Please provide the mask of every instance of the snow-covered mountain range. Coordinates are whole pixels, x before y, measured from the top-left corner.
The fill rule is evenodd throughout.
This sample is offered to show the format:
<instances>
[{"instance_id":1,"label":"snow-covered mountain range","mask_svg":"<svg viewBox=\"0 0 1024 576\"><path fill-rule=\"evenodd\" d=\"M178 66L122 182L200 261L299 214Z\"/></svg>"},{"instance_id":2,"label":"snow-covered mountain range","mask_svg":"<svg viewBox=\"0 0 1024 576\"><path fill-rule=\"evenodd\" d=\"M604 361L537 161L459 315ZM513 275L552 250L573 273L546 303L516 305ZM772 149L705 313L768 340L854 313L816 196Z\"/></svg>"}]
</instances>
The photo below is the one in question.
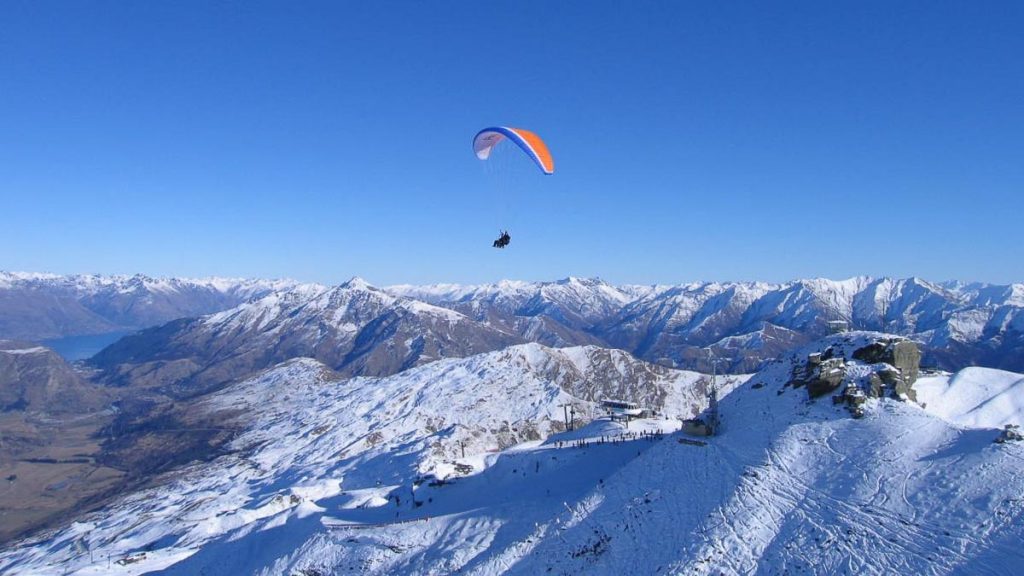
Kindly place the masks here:
<instances>
[{"instance_id":1,"label":"snow-covered mountain range","mask_svg":"<svg viewBox=\"0 0 1024 576\"><path fill-rule=\"evenodd\" d=\"M156 389L175 398L200 394L292 358L305 357L317 359L334 370L347 375L387 375L442 358L460 357L503 348L522 340L449 309L398 296L373 287L358 278L337 287L307 285L273 293L219 313L194 319L183 319L124 338L95 356L90 363L107 371L106 381Z\"/></svg>"},{"instance_id":2,"label":"snow-covered mountain range","mask_svg":"<svg viewBox=\"0 0 1024 576\"><path fill-rule=\"evenodd\" d=\"M475 322L475 329L489 328L522 342L536 342L551 346L597 345L623 349L643 359L670 366L711 371L706 348L712 349L724 368L733 372L751 372L783 351L827 334L829 321L845 321L850 329L879 330L909 336L923 344L926 364L952 370L970 364L1024 371L1024 284L999 285L860 277L840 281L817 279L778 283L748 282L704 282L681 285L614 286L600 280L571 278L552 282L505 281L481 285L390 286L380 289L392 295L452 310ZM141 329L176 320L221 312L272 294L280 300L298 301L332 289L325 286L288 281L155 279L142 276L57 275L0 272L0 337L38 341L50 337ZM356 278L345 286L367 285Z\"/></svg>"},{"instance_id":3,"label":"snow-covered mountain range","mask_svg":"<svg viewBox=\"0 0 1024 576\"><path fill-rule=\"evenodd\" d=\"M104 370L106 382L156 388L176 398L197 394L245 377L290 358L312 357L347 375L385 375L440 358L461 357L531 341L551 346L594 345L625 350L640 358L663 365L712 372L710 349L723 364L717 368L733 372L752 371L785 351L829 332L828 322L840 319L855 328L880 328L909 336L923 344L926 363L953 368L974 364L1024 369L1024 293L1021 286L937 285L913 279L896 281L858 278L840 282L826 280L800 281L782 285L709 283L667 287L613 287L599 280L570 279L546 283L503 282L493 285L377 288L358 278L339 286L302 285L274 292L225 311L195 319L183 319L124 338L93 358L91 364Z\"/></svg>"},{"instance_id":4,"label":"snow-covered mountain range","mask_svg":"<svg viewBox=\"0 0 1024 576\"><path fill-rule=\"evenodd\" d=\"M475 286L391 286L387 290L453 309L531 340L551 345L590 343L624 349L643 359L668 365L711 371L705 348L709 347L736 372L754 370L783 351L829 333L829 321L843 321L853 330L880 330L912 337L924 345L927 363L949 369L976 364L1024 371L1024 283L1002 286L984 284L934 283L914 278L900 280L859 277L840 281L817 279L781 283L696 283L680 286L616 287L599 280L570 278L556 282L527 283L509 282Z\"/></svg>"},{"instance_id":5,"label":"snow-covered mountain range","mask_svg":"<svg viewBox=\"0 0 1024 576\"><path fill-rule=\"evenodd\" d=\"M1024 375L973 367L954 374L928 374L914 384L920 403L864 396L878 379L911 377L863 351L893 340L871 333L832 336L787 354L750 379L733 379L722 387L719 435L699 438L680 434L678 416L692 415L705 405L697 386L706 376L639 364L626 354L593 348L550 349L533 344L420 366L387 377L342 379L314 359L293 360L204 397L201 411L231 414L240 427L228 455L188 468L62 528L13 544L0 553L0 570L28 574L139 574L157 571L168 574L477 574L834 573L1013 574L1024 561L1019 543L1024 535L1023 443L1002 440L1001 428L1024 419ZM578 390L577 384L615 375L644 374L660 415L624 425L604 419L588 421L595 397L615 390ZM812 362L823 367L843 366L835 398L857 398L860 417L800 379ZM576 408L582 428L564 431L564 404Z\"/></svg>"},{"instance_id":6,"label":"snow-covered mountain range","mask_svg":"<svg viewBox=\"0 0 1024 576\"><path fill-rule=\"evenodd\" d=\"M0 271L0 338L37 341L51 338L141 329L184 317L198 316L230 308L255 297L298 286L297 282L286 280L152 278L145 276L62 275Z\"/></svg>"}]
</instances>

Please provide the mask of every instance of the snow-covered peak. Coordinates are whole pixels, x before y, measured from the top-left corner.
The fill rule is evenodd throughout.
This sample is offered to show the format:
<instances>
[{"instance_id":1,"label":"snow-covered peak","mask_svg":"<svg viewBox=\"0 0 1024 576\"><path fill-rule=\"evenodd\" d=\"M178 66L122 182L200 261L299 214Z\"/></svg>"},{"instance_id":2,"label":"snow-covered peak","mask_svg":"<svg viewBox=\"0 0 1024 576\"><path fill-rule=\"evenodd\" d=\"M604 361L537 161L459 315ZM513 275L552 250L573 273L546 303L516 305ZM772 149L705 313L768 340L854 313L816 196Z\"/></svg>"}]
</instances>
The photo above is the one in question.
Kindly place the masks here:
<instances>
[{"instance_id":1,"label":"snow-covered peak","mask_svg":"<svg viewBox=\"0 0 1024 576\"><path fill-rule=\"evenodd\" d=\"M203 321L206 325L215 326L229 323L235 328L241 328L249 326L261 329L281 315L282 311L311 300L330 291L327 287L316 285L301 285L289 289L272 292L262 297L239 305L233 308L206 316Z\"/></svg>"},{"instance_id":2,"label":"snow-covered peak","mask_svg":"<svg viewBox=\"0 0 1024 576\"><path fill-rule=\"evenodd\" d=\"M338 327L355 326L354 322L364 321L379 315L388 308L402 309L417 314L429 315L455 322L468 319L457 312L413 299L394 295L371 285L360 278L356 277L335 287L312 284L304 284L271 293L257 300L245 303L235 308L206 317L204 321L207 325L214 326L229 323L236 328L248 326L261 330L276 322L285 321L298 325L313 319L333 324Z\"/></svg>"},{"instance_id":3,"label":"snow-covered peak","mask_svg":"<svg viewBox=\"0 0 1024 576\"><path fill-rule=\"evenodd\" d=\"M856 296L867 288L874 280L869 277L855 277L838 281L821 278L796 282L807 289L832 310L836 310L841 318L849 319L853 318L853 303Z\"/></svg>"},{"instance_id":4,"label":"snow-covered peak","mask_svg":"<svg viewBox=\"0 0 1024 576\"><path fill-rule=\"evenodd\" d=\"M588 287L604 284L604 282L598 278L584 278L572 276L568 276L554 282L555 284L566 285L574 285Z\"/></svg>"},{"instance_id":5,"label":"snow-covered peak","mask_svg":"<svg viewBox=\"0 0 1024 576\"><path fill-rule=\"evenodd\" d=\"M354 276L349 280L341 285L341 287L351 289L366 290L371 289L375 289L371 284L362 278L358 276Z\"/></svg>"},{"instance_id":6,"label":"snow-covered peak","mask_svg":"<svg viewBox=\"0 0 1024 576\"><path fill-rule=\"evenodd\" d=\"M0 288L9 288L17 284L37 281L52 281L61 277L55 274L11 271L12 272L0 271Z\"/></svg>"},{"instance_id":7,"label":"snow-covered peak","mask_svg":"<svg viewBox=\"0 0 1024 576\"><path fill-rule=\"evenodd\" d=\"M633 299L628 293L597 278L579 278L570 276L562 280L542 285L541 289L542 293L553 296L556 294L569 295L582 303L590 302L594 306L603 306L605 302L613 302L621 306L627 303Z\"/></svg>"}]
</instances>

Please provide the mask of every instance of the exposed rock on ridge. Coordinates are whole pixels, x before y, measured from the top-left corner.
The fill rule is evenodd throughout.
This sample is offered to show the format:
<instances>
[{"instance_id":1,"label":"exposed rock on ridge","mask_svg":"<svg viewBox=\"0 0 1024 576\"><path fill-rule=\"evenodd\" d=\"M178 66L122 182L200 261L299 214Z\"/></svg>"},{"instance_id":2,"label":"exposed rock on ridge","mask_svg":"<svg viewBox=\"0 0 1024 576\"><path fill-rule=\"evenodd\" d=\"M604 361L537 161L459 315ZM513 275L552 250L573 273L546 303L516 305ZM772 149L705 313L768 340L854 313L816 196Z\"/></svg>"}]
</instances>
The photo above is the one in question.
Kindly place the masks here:
<instances>
[{"instance_id":1,"label":"exposed rock on ridge","mask_svg":"<svg viewBox=\"0 0 1024 576\"><path fill-rule=\"evenodd\" d=\"M861 406L866 398L888 397L916 401L916 394L912 387L918 376L921 355L917 345L911 341L903 338L867 333L851 333L841 337L834 337L819 351L810 352L804 359L793 357L792 376L785 387L806 388L809 400L837 392L833 397L833 403L845 403L856 418L864 415Z\"/></svg>"}]
</instances>

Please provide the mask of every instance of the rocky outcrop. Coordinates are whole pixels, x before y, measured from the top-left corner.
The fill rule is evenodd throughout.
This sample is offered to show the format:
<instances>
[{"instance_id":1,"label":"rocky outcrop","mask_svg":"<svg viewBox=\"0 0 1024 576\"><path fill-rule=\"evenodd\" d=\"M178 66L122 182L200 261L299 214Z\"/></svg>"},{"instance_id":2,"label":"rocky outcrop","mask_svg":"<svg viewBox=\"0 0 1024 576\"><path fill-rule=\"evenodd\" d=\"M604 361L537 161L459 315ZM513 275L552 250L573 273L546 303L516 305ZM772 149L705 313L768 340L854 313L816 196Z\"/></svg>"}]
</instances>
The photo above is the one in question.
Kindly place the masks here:
<instances>
[{"instance_id":1,"label":"rocky outcrop","mask_svg":"<svg viewBox=\"0 0 1024 576\"><path fill-rule=\"evenodd\" d=\"M996 443L1017 442L1024 441L1024 434L1021 433L1019 425L1011 424L1007 424L995 440Z\"/></svg>"},{"instance_id":2,"label":"rocky outcrop","mask_svg":"<svg viewBox=\"0 0 1024 576\"><path fill-rule=\"evenodd\" d=\"M841 358L827 358L823 360L820 354L811 354L804 368L804 379L802 384L806 386L810 398L816 398L830 393L838 388L845 377L845 361Z\"/></svg>"},{"instance_id":3,"label":"rocky outcrop","mask_svg":"<svg viewBox=\"0 0 1024 576\"><path fill-rule=\"evenodd\" d=\"M896 336L855 334L831 340L832 344L824 346L822 350L809 353L805 359L795 359L787 387L806 388L809 400L832 394L833 403L846 405L855 418L863 415L862 405L869 398L889 397L904 400L917 401L913 385L919 374L921 354L917 344L912 341Z\"/></svg>"},{"instance_id":4,"label":"rocky outcrop","mask_svg":"<svg viewBox=\"0 0 1024 576\"><path fill-rule=\"evenodd\" d=\"M863 390L854 383L850 381L845 388L842 394L833 396L833 404L845 404L851 414L855 418L860 418L864 416L864 412L862 405L866 402L867 397Z\"/></svg>"},{"instance_id":5,"label":"rocky outcrop","mask_svg":"<svg viewBox=\"0 0 1024 576\"><path fill-rule=\"evenodd\" d=\"M852 354L853 358L869 364L885 363L895 368L896 375L910 385L917 379L922 355L917 344L909 340L900 338L880 339L867 346L855 350Z\"/></svg>"}]
</instances>

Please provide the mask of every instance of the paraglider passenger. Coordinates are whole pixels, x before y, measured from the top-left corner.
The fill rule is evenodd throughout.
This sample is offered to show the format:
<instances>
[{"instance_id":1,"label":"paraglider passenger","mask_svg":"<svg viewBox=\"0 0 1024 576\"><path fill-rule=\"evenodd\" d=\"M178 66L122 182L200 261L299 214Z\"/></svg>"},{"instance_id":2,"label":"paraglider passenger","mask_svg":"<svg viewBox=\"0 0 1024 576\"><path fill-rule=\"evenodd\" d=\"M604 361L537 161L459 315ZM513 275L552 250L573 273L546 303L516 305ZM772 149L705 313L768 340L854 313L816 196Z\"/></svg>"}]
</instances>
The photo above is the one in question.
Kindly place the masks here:
<instances>
[{"instance_id":1,"label":"paraglider passenger","mask_svg":"<svg viewBox=\"0 0 1024 576\"><path fill-rule=\"evenodd\" d=\"M495 240L492 246L498 248L503 248L509 244L511 238L507 231L502 231L501 234L497 240Z\"/></svg>"}]
</instances>

